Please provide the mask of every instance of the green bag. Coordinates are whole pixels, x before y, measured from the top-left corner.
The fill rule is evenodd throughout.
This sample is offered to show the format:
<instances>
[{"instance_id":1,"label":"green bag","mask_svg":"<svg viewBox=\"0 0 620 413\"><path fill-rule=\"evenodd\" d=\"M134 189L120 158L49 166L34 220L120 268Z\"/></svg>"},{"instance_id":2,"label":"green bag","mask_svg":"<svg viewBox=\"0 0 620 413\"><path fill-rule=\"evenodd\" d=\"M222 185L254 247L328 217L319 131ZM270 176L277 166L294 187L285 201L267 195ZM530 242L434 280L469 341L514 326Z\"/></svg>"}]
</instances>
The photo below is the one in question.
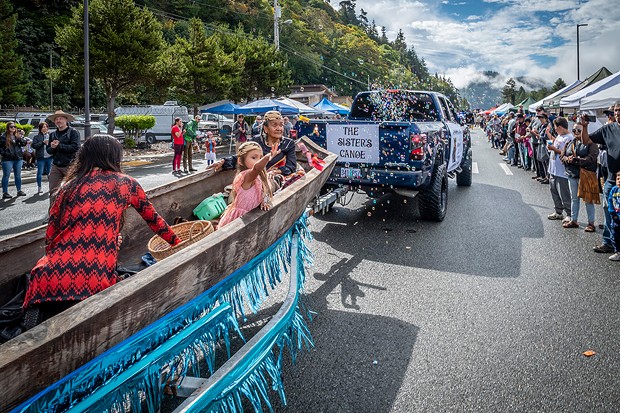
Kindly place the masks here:
<instances>
[{"instance_id":1,"label":"green bag","mask_svg":"<svg viewBox=\"0 0 620 413\"><path fill-rule=\"evenodd\" d=\"M205 199L193 210L193 214L201 220L211 220L219 218L222 214L227 206L226 202L222 193L218 193L209 197Z\"/></svg>"}]
</instances>

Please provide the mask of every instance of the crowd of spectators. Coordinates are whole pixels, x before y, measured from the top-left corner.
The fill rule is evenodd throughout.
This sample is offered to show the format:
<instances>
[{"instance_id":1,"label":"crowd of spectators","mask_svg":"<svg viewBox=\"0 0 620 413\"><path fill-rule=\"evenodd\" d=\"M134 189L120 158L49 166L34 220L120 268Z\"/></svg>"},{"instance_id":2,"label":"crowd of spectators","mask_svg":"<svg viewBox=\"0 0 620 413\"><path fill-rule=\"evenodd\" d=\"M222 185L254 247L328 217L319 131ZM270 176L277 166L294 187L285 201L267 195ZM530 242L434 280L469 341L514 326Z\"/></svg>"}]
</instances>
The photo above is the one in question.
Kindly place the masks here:
<instances>
[{"instance_id":1,"label":"crowd of spectators","mask_svg":"<svg viewBox=\"0 0 620 413\"><path fill-rule=\"evenodd\" d=\"M599 128L587 128L592 119L585 115L570 117L552 115L542 106L537 107L535 114L526 114L520 106L516 113L510 112L503 115L478 113L475 121L485 132L491 147L497 149L508 165L532 173L531 179L543 185L549 185L554 211L546 217L550 220L560 220L564 229L580 228L579 219L580 206L583 201L585 206L587 223L584 227L584 232L596 232L595 211L596 205L602 205L605 219L598 227L603 230L601 243L593 248L595 252L612 254L608 259L620 262L620 101L604 112L607 117L606 124Z\"/></svg>"}]
</instances>

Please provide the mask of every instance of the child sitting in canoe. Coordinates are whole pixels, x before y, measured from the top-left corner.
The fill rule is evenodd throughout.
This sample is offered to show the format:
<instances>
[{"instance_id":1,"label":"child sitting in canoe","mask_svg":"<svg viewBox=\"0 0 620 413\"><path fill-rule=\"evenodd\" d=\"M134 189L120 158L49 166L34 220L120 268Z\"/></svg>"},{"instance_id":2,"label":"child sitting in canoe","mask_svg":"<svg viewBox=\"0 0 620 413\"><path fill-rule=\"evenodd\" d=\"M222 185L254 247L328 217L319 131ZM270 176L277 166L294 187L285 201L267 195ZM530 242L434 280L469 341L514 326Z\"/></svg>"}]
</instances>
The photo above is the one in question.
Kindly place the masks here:
<instances>
[{"instance_id":1,"label":"child sitting in canoe","mask_svg":"<svg viewBox=\"0 0 620 413\"><path fill-rule=\"evenodd\" d=\"M280 153L277 144L271 148L271 152L263 156L263 151L260 145L255 142L251 141L242 143L239 147L237 153L237 174L234 180L231 195L234 198L232 203L227 207L220 219L219 223L219 227L223 227L235 219L240 217L255 208L259 206L264 210L268 210L271 205L271 201L273 193L267 177L266 166L271 159Z\"/></svg>"}]
</instances>

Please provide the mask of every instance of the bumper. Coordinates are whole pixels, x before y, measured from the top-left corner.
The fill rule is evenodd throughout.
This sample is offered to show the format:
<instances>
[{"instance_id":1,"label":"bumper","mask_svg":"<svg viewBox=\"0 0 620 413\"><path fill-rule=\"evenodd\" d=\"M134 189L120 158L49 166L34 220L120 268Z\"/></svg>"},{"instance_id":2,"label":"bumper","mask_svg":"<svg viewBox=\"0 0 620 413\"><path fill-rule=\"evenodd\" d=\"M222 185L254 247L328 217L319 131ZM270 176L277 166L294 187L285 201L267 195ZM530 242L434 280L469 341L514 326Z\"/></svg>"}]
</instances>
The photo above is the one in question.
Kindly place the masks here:
<instances>
[{"instance_id":1,"label":"bumper","mask_svg":"<svg viewBox=\"0 0 620 413\"><path fill-rule=\"evenodd\" d=\"M375 169L371 168L349 168L340 166L336 166L328 180L328 183L354 186L375 188L380 187L393 189L395 188L418 189L422 188L428 183L430 176L430 169L417 169L413 168L409 170Z\"/></svg>"}]
</instances>

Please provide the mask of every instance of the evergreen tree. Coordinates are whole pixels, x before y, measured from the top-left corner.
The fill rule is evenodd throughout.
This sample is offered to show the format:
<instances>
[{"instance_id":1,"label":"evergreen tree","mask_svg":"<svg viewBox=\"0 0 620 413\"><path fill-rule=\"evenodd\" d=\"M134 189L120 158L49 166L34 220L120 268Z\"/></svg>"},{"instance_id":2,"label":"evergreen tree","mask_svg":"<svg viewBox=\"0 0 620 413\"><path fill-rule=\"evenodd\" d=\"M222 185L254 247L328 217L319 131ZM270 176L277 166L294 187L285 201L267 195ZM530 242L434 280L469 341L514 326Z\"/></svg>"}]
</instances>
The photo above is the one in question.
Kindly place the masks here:
<instances>
[{"instance_id":1,"label":"evergreen tree","mask_svg":"<svg viewBox=\"0 0 620 413\"><path fill-rule=\"evenodd\" d=\"M386 32L386 28L387 27L383 26L381 28L381 34L380 43L385 44L389 43L389 39L387 37Z\"/></svg>"},{"instance_id":2,"label":"evergreen tree","mask_svg":"<svg viewBox=\"0 0 620 413\"><path fill-rule=\"evenodd\" d=\"M183 101L190 103L194 109L194 114L198 114L198 106L217 100L222 96L228 96L231 92L233 84L240 75L244 64L244 57L225 53L220 43L220 39L218 33L208 37L204 25L200 19L194 18L189 22L189 39L177 38L177 42L171 46L170 54L176 57L177 76L174 77L174 84L178 93Z\"/></svg>"},{"instance_id":3,"label":"evergreen tree","mask_svg":"<svg viewBox=\"0 0 620 413\"><path fill-rule=\"evenodd\" d=\"M516 91L515 86L516 88L516 83L514 79L510 78L505 85L502 90L502 98L504 102L507 102L513 104L515 103Z\"/></svg>"},{"instance_id":4,"label":"evergreen tree","mask_svg":"<svg viewBox=\"0 0 620 413\"><path fill-rule=\"evenodd\" d=\"M552 92L555 92L560 90L566 87L567 86L563 79L562 78L558 78L555 82L551 89Z\"/></svg>"},{"instance_id":5,"label":"evergreen tree","mask_svg":"<svg viewBox=\"0 0 620 413\"><path fill-rule=\"evenodd\" d=\"M20 56L17 52L18 44L15 34L16 27L17 15L13 13L13 9L8 0L0 0L0 26L3 28L0 31L0 54L2 57L2 64L0 64L0 102L4 104L24 104L24 93L25 85L23 81L23 62Z\"/></svg>"}]
</instances>

